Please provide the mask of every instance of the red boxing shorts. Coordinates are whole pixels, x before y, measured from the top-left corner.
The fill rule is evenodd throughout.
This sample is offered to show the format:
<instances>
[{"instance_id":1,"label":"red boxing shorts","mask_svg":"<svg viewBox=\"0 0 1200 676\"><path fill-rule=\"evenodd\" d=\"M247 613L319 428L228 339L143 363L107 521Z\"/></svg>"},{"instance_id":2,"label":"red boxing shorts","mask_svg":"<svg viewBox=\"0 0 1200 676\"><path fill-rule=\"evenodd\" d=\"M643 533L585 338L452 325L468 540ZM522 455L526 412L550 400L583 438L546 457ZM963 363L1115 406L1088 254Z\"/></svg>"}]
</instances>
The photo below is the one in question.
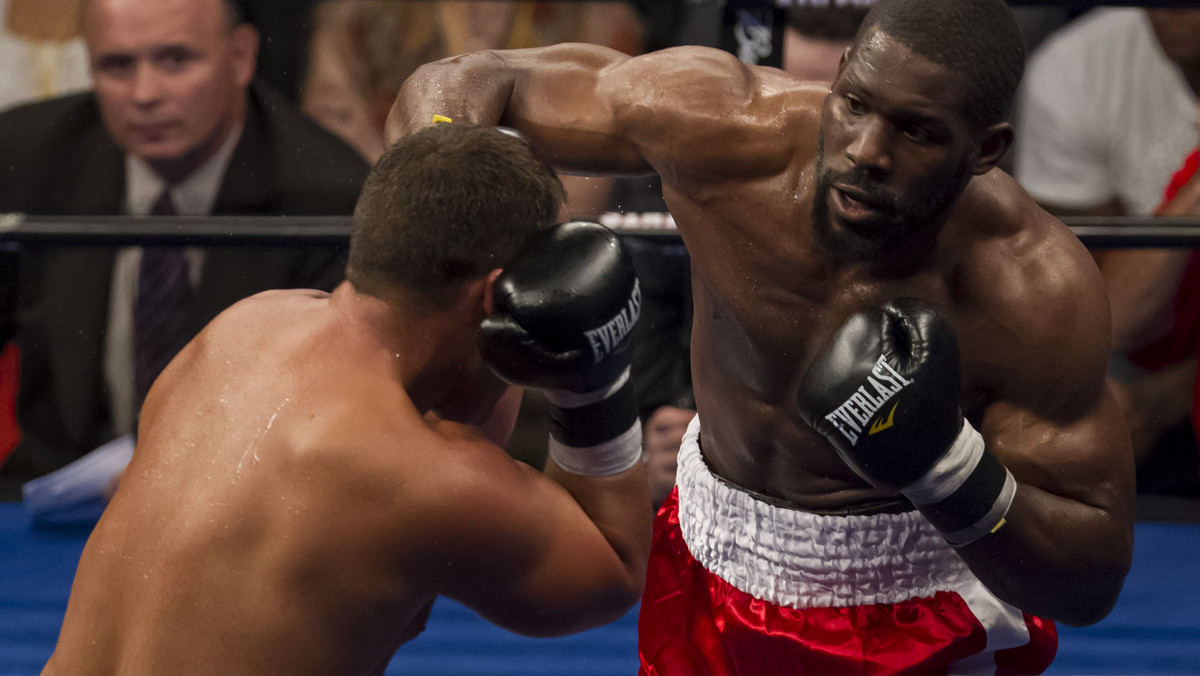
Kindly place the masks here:
<instances>
[{"instance_id":1,"label":"red boxing shorts","mask_svg":"<svg viewBox=\"0 0 1200 676\"><path fill-rule=\"evenodd\" d=\"M702 459L699 447L699 418L693 419L679 453L676 489L657 514L648 575L639 618L639 651L642 676L719 676L941 674L1038 674L1045 670L1057 651L1055 624L1023 613L991 595L919 511L829 517L770 504L717 479Z\"/></svg>"}]
</instances>

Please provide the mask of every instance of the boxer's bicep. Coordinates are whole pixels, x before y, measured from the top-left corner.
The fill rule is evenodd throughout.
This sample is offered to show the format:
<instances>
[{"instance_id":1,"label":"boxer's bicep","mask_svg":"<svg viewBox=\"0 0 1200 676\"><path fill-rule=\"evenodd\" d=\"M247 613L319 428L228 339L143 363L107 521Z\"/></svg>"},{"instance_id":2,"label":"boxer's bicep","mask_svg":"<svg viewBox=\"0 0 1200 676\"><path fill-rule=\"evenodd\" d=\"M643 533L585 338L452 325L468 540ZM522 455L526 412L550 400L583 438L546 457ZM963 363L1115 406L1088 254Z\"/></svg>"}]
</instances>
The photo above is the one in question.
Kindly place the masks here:
<instances>
[{"instance_id":1,"label":"boxer's bicep","mask_svg":"<svg viewBox=\"0 0 1200 676\"><path fill-rule=\"evenodd\" d=\"M1021 484L1036 488L1049 496L1075 503L1083 510L1095 509L1126 520L1132 489L1133 466L1128 434L1119 408L1112 394L1106 390L1089 410L1066 419L1051 418L1008 402L1000 402L992 406L984 418L983 432L988 448L998 455Z\"/></svg>"},{"instance_id":2,"label":"boxer's bicep","mask_svg":"<svg viewBox=\"0 0 1200 676\"><path fill-rule=\"evenodd\" d=\"M581 174L642 173L655 170L669 180L728 180L738 175L782 171L791 156L792 117L809 118L819 107L820 95L800 102L793 96L799 85L775 70L747 66L724 50L691 46L676 47L633 57L595 45L565 44L541 49L506 52L504 58L515 72L510 97L500 123L519 129L542 155L560 169Z\"/></svg>"},{"instance_id":3,"label":"boxer's bicep","mask_svg":"<svg viewBox=\"0 0 1200 676\"><path fill-rule=\"evenodd\" d=\"M642 156L669 183L686 191L689 186L757 179L786 172L792 167L798 147L810 149L826 90L794 80L780 70L746 65L728 52L719 49L684 46L656 52L612 66L600 82L601 90L611 92L613 121L622 136L634 144Z\"/></svg>"},{"instance_id":4,"label":"boxer's bicep","mask_svg":"<svg viewBox=\"0 0 1200 676\"><path fill-rule=\"evenodd\" d=\"M409 566L432 591L463 603L489 621L514 632L530 635L561 635L592 627L614 618L612 607L628 608L628 573L610 544L572 496L549 478L515 461L488 463L476 477L451 482L439 491L434 504L426 506L432 517L415 543L421 550L408 556Z\"/></svg>"}]
</instances>

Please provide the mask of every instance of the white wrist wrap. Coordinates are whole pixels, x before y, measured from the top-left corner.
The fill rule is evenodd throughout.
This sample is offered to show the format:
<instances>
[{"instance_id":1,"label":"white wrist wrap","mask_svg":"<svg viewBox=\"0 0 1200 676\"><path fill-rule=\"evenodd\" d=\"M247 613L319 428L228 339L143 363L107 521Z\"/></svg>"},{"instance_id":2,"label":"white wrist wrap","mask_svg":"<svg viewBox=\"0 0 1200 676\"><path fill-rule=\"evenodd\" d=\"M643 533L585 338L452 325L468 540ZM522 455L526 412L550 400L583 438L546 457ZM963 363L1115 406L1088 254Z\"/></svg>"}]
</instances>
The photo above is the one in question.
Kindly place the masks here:
<instances>
[{"instance_id":1,"label":"white wrist wrap","mask_svg":"<svg viewBox=\"0 0 1200 676\"><path fill-rule=\"evenodd\" d=\"M569 473L586 476L606 476L618 474L627 470L633 466L642 458L642 430L640 421L636 421L625 433L613 439L591 447L581 448L566 446L552 437L549 440L549 457L560 467Z\"/></svg>"},{"instance_id":2,"label":"white wrist wrap","mask_svg":"<svg viewBox=\"0 0 1200 676\"><path fill-rule=\"evenodd\" d=\"M959 489L975 468L984 452L984 440L968 421L964 419L962 429L950 448L927 474L900 491L917 507L936 504Z\"/></svg>"},{"instance_id":3,"label":"white wrist wrap","mask_svg":"<svg viewBox=\"0 0 1200 676\"><path fill-rule=\"evenodd\" d=\"M952 446L927 474L900 491L941 530L947 542L956 547L965 546L997 530L1005 524L1007 514L1015 495L1017 484L1012 474L991 454L986 454L984 439L965 419L962 429Z\"/></svg>"},{"instance_id":4,"label":"white wrist wrap","mask_svg":"<svg viewBox=\"0 0 1200 676\"><path fill-rule=\"evenodd\" d=\"M609 476L626 471L638 462L642 455L642 429L637 413L630 377L628 366L615 381L607 386L591 392L581 393L559 390L545 391L551 410L552 425L548 449L550 458L560 467L569 473L586 476ZM579 443L585 439L599 443L584 445Z\"/></svg>"}]
</instances>

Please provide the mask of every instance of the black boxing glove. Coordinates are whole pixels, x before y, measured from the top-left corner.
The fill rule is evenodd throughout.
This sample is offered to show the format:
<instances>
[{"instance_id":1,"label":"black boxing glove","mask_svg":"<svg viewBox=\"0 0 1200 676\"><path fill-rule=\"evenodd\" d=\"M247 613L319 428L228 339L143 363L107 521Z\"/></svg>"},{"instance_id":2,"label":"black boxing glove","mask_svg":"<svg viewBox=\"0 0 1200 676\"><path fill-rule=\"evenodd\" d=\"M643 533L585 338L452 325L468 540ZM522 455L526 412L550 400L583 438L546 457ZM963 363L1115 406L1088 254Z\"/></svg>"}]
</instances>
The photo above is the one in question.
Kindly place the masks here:
<instances>
[{"instance_id":1,"label":"black boxing glove","mask_svg":"<svg viewBox=\"0 0 1200 676\"><path fill-rule=\"evenodd\" d=\"M983 438L964 418L959 407L960 371L958 344L951 328L938 313L913 299L906 298L856 313L840 328L828 346L814 360L801 383L797 401L804 420L829 440L842 459L860 476L877 488L905 495L940 530L947 541L956 546L966 545L1002 526L1017 485L1011 474L984 446Z\"/></svg>"},{"instance_id":2,"label":"black boxing glove","mask_svg":"<svg viewBox=\"0 0 1200 676\"><path fill-rule=\"evenodd\" d=\"M493 286L494 312L479 325L479 344L483 357L496 374L510 383L545 390L550 406L551 434L550 456L563 468L579 474L598 475L619 473L641 457L641 431L630 373L632 332L641 310L641 291L631 256L612 230L592 222L563 223L533 236L498 277Z\"/></svg>"}]
</instances>

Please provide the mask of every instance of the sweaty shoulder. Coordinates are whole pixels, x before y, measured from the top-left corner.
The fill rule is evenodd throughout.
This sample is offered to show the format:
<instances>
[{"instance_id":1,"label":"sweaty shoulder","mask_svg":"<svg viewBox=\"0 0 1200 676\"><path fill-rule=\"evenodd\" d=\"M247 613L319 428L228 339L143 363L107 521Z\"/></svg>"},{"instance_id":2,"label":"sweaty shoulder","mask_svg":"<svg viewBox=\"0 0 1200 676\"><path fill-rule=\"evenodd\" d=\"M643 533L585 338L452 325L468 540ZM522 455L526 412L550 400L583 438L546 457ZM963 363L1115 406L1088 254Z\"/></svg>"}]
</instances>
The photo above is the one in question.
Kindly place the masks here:
<instances>
[{"instance_id":1,"label":"sweaty shoulder","mask_svg":"<svg viewBox=\"0 0 1200 676\"><path fill-rule=\"evenodd\" d=\"M955 235L945 243L956 250L947 269L948 286L958 315L964 363L979 385L997 394L1019 400L1041 400L1059 407L1069 400L1082 402L1079 392L1101 392L1106 367L1110 330L1108 305L1099 272L1089 252L1066 225L1036 205L1012 177L997 170L974 180L953 214Z\"/></svg>"},{"instance_id":2,"label":"sweaty shoulder","mask_svg":"<svg viewBox=\"0 0 1200 676\"><path fill-rule=\"evenodd\" d=\"M235 343L248 338L260 336L266 341L279 337L280 327L300 327L299 312L314 311L330 297L330 292L314 289L269 289L247 297L226 308L205 328L201 335L211 340L214 334L220 334L219 340L226 340Z\"/></svg>"},{"instance_id":3,"label":"sweaty shoulder","mask_svg":"<svg viewBox=\"0 0 1200 676\"><path fill-rule=\"evenodd\" d=\"M828 92L826 85L798 80L779 69L744 64L723 50L692 45L662 50L613 64L600 85L620 89L607 92L610 100L615 101L613 116L664 178L711 180L715 178L751 178L779 173L793 160L797 151L813 152L822 104Z\"/></svg>"},{"instance_id":4,"label":"sweaty shoulder","mask_svg":"<svg viewBox=\"0 0 1200 676\"><path fill-rule=\"evenodd\" d=\"M332 495L354 495L373 532L394 542L406 542L399 559L413 582L419 581L440 592L448 577L463 574L481 580L496 572L488 569L489 552L522 550L532 524L539 524L545 516L536 507L545 504L545 484L533 470L519 463L472 428L450 422L425 420L408 412L387 416L374 404L364 404L373 411L370 416L356 416L354 433L342 433L339 452L322 449Z\"/></svg>"}]
</instances>

